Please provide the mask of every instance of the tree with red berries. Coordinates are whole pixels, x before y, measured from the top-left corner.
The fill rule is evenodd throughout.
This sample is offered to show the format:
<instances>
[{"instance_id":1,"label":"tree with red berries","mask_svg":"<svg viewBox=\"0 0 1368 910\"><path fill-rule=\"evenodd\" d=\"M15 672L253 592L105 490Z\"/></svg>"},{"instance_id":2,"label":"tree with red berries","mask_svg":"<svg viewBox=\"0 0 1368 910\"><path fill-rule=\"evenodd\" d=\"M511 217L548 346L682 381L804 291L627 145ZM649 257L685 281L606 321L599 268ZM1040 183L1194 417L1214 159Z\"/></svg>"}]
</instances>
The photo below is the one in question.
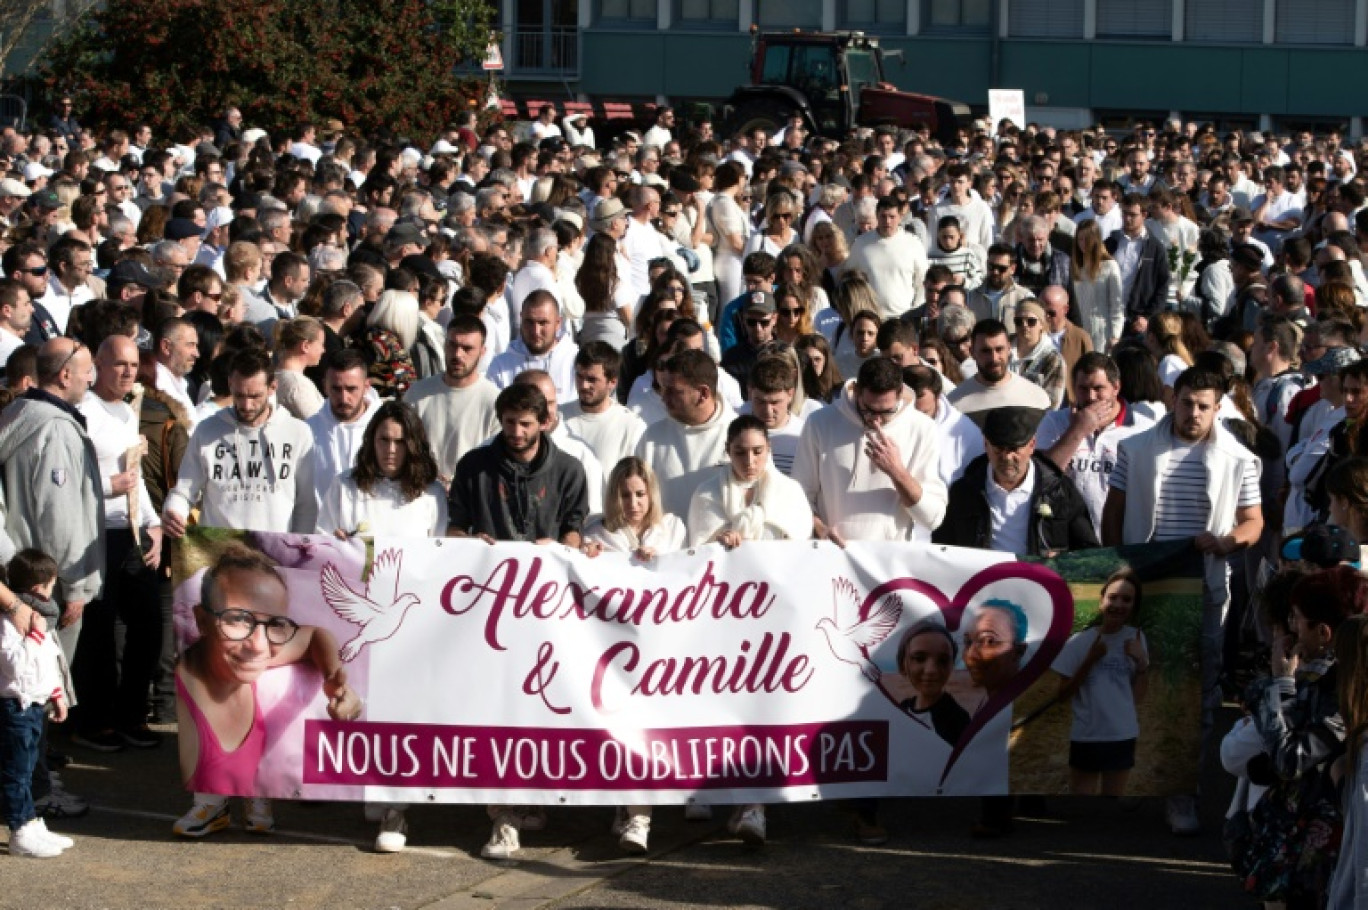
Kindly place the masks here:
<instances>
[{"instance_id":1,"label":"tree with red berries","mask_svg":"<svg viewBox=\"0 0 1368 910\"><path fill-rule=\"evenodd\" d=\"M465 87L456 67L484 47L463 48L454 43L426 0L110 0L48 51L39 72L49 92L76 96L83 123L100 128L126 128L138 121L148 121L160 135L179 140L211 121L228 105L241 109L246 123L276 131L304 121L336 118L355 131L429 138L443 128L455 112L468 106L476 90ZM462 0L483 9L485 0Z\"/></svg>"}]
</instances>

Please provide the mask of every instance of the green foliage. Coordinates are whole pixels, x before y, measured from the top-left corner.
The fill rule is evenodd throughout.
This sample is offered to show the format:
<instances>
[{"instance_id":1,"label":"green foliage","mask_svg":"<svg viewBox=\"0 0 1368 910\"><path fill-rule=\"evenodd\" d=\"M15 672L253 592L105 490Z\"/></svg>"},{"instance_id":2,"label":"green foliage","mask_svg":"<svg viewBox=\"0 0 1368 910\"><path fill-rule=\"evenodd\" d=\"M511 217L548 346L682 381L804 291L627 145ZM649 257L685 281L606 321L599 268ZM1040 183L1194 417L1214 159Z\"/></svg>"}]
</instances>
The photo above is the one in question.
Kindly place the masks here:
<instances>
[{"instance_id":1,"label":"green foliage","mask_svg":"<svg viewBox=\"0 0 1368 910\"><path fill-rule=\"evenodd\" d=\"M39 72L48 91L74 94L83 120L99 127L124 127L145 119L162 135L180 140L211 120L228 104L242 109L246 123L277 131L302 121L336 117L350 129L429 137L444 127L451 116L469 102L452 71L460 59L459 49L448 42L426 0L111 0L49 51Z\"/></svg>"},{"instance_id":2,"label":"green foliage","mask_svg":"<svg viewBox=\"0 0 1368 910\"><path fill-rule=\"evenodd\" d=\"M463 62L473 62L477 64L483 59L485 50L491 38L495 33L497 6L487 0L431 0L431 10L439 28L443 33L448 45L455 49Z\"/></svg>"}]
</instances>

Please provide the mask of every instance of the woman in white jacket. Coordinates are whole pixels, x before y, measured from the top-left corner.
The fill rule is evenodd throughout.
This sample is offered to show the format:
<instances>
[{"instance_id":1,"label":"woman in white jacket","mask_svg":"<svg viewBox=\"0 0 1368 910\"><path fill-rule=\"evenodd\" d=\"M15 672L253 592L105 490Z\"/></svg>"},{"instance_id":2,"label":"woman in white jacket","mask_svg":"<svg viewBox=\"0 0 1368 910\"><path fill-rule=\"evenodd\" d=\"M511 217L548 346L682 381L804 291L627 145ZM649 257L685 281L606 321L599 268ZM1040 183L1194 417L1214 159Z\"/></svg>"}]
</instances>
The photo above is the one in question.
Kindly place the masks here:
<instances>
[{"instance_id":1,"label":"woman in white jacket","mask_svg":"<svg viewBox=\"0 0 1368 910\"><path fill-rule=\"evenodd\" d=\"M716 469L716 475L703 482L695 493L690 508L688 526L691 547L716 542L730 550L745 541L809 539L813 528L813 514L802 486L778 471L773 462L766 427L752 414L733 419L728 428L726 447L729 463ZM766 839L765 807L760 804L741 804L735 808L727 828L748 844L761 845Z\"/></svg>"},{"instance_id":2,"label":"woman in white jacket","mask_svg":"<svg viewBox=\"0 0 1368 910\"><path fill-rule=\"evenodd\" d=\"M1125 315L1120 271L1117 264L1107 251L1096 219L1081 223L1075 235L1071 263L1074 296L1078 304L1082 327L1088 332L1095 350L1106 353L1120 339L1124 326Z\"/></svg>"},{"instance_id":3,"label":"woman in white jacket","mask_svg":"<svg viewBox=\"0 0 1368 910\"><path fill-rule=\"evenodd\" d=\"M334 478L320 505L317 532L345 539L355 535L413 537L441 537L446 533L448 523L446 494L438 480L438 469L424 426L413 407L393 398L381 404L367 428L353 468ZM398 853L407 845L406 804L366 804L367 818L381 822L374 849L381 853Z\"/></svg>"},{"instance_id":4,"label":"woman in white jacket","mask_svg":"<svg viewBox=\"0 0 1368 910\"><path fill-rule=\"evenodd\" d=\"M437 469L423 424L412 407L395 399L382 403L367 428L353 468L334 478L320 506L317 532L345 538L355 535L444 536L447 528L446 495L437 479Z\"/></svg>"},{"instance_id":5,"label":"woman in white jacket","mask_svg":"<svg viewBox=\"0 0 1368 910\"><path fill-rule=\"evenodd\" d=\"M603 515L591 521L584 530L581 551L592 558L606 552L624 554L643 562L650 562L658 555L683 549L687 543L684 523L677 516L663 511L659 487L654 473L644 461L634 456L627 456L620 460L609 475ZM652 811L650 805L629 805L618 807L612 828L624 852L638 855L647 853Z\"/></svg>"},{"instance_id":6,"label":"woman in white jacket","mask_svg":"<svg viewBox=\"0 0 1368 910\"><path fill-rule=\"evenodd\" d=\"M628 554L643 562L649 562L658 555L683 549L687 543L685 525L677 516L663 512L658 484L652 469L636 456L629 456L622 459L611 471L608 482L603 515L592 520L585 528L582 551L593 558L604 552Z\"/></svg>"},{"instance_id":7,"label":"woman in white jacket","mask_svg":"<svg viewBox=\"0 0 1368 910\"><path fill-rule=\"evenodd\" d=\"M735 419L728 428L726 450L730 464L717 468L714 476L702 483L693 496L688 519L689 542L692 547L717 541L730 550L746 540L802 540L810 537L813 525L811 508L801 486L778 471L773 464L767 430L760 420L750 414Z\"/></svg>"}]
</instances>

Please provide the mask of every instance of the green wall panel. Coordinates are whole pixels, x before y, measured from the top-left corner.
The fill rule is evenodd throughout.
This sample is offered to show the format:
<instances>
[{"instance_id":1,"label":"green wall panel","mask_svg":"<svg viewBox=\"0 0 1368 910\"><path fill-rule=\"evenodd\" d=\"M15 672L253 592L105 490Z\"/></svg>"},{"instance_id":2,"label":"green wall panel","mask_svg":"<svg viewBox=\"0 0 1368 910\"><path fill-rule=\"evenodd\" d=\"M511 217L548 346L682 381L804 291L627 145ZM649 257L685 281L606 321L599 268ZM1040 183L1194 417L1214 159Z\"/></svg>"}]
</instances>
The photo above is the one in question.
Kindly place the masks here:
<instances>
[{"instance_id":1,"label":"green wall panel","mask_svg":"<svg viewBox=\"0 0 1368 910\"><path fill-rule=\"evenodd\" d=\"M1000 86L1024 89L1029 105L1043 92L1047 106L1154 111L1181 110L1214 113L1326 116L1368 114L1368 101L1359 88L1368 82L1368 49L1117 42L1003 40L999 46ZM580 90L597 97L646 97L663 94L676 98L724 98L748 78L749 38L743 34L592 30L586 31ZM901 88L952 98L980 107L986 105L992 59L992 41L986 37L959 38L927 37L883 37L883 46L904 51L905 65L889 59L887 76Z\"/></svg>"}]
</instances>

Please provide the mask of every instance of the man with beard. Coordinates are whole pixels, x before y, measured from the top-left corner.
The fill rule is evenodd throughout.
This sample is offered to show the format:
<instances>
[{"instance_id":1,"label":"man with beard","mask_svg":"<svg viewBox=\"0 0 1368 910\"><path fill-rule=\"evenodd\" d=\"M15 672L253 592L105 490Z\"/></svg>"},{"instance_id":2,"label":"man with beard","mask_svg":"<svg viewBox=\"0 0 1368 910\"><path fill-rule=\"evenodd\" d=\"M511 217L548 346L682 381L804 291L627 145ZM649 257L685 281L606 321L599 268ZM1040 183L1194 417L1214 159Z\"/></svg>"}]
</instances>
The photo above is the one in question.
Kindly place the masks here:
<instances>
[{"instance_id":1,"label":"man with beard","mask_svg":"<svg viewBox=\"0 0 1368 910\"><path fill-rule=\"evenodd\" d=\"M306 421L314 440L314 477L318 485L317 495L320 501L333 479L354 466L356 453L361 449L364 435L378 404L378 399L368 382L368 368L365 358L357 348L346 348L334 355L329 362L324 391L328 402Z\"/></svg>"},{"instance_id":2,"label":"man with beard","mask_svg":"<svg viewBox=\"0 0 1368 910\"><path fill-rule=\"evenodd\" d=\"M971 354L977 370L973 376L967 378L947 395L949 402L981 427L986 413L994 408L1014 405L1046 411L1051 407L1050 395L1039 386L1009 371L1012 347L1007 328L1002 322L992 319L982 319L975 325L971 335Z\"/></svg>"},{"instance_id":3,"label":"man with beard","mask_svg":"<svg viewBox=\"0 0 1368 910\"><path fill-rule=\"evenodd\" d=\"M307 425L269 402L275 390L275 369L267 352L251 348L233 356L228 379L233 403L196 426L183 457L176 486L166 497L161 521L166 537L183 537L191 509L198 504L201 509L200 523L206 526L262 531L313 533L316 527L317 509L314 486L314 439Z\"/></svg>"},{"instance_id":4,"label":"man with beard","mask_svg":"<svg viewBox=\"0 0 1368 910\"><path fill-rule=\"evenodd\" d=\"M1224 621L1229 600L1229 556L1256 543L1263 529L1258 456L1247 450L1216 418L1226 382L1221 375L1192 367L1180 374L1174 385L1174 411L1152 427L1120 442L1102 518L1102 538L1105 546L1189 539L1206 558L1201 645L1203 741L1219 704ZM1194 796L1169 797L1166 820L1175 834L1192 835L1201 830Z\"/></svg>"},{"instance_id":5,"label":"man with beard","mask_svg":"<svg viewBox=\"0 0 1368 910\"><path fill-rule=\"evenodd\" d=\"M642 418L619 402L616 395L621 365L621 355L610 344L600 341L590 341L581 346L575 360L576 400L560 410L566 428L584 441L594 452L605 469L609 471L623 458L633 454L646 426Z\"/></svg>"},{"instance_id":6,"label":"man with beard","mask_svg":"<svg viewBox=\"0 0 1368 910\"><path fill-rule=\"evenodd\" d=\"M493 359L488 370L489 379L499 388L508 388L520 373L530 369L543 370L551 376L556 387L558 402L567 403L576 400L574 364L578 348L570 338L559 339L561 323L559 306L554 295L543 289L531 292L522 303L519 325L519 338L513 341L507 350Z\"/></svg>"},{"instance_id":7,"label":"man with beard","mask_svg":"<svg viewBox=\"0 0 1368 910\"><path fill-rule=\"evenodd\" d=\"M968 294L966 304L977 320L996 320L1005 325L1012 324L1017 304L1032 296L1031 292L1014 281L1016 266L1016 252L1009 244L994 244L988 248L985 274L983 284ZM946 301L941 301L943 309Z\"/></svg>"},{"instance_id":8,"label":"man with beard","mask_svg":"<svg viewBox=\"0 0 1368 910\"><path fill-rule=\"evenodd\" d=\"M479 364L485 353L486 327L479 317L467 314L454 315L446 330L444 351L446 363L444 372L415 383L403 399L415 408L426 429L438 463L439 473L445 484L453 477L460 458L500 429L494 407L499 389L479 371Z\"/></svg>"}]
</instances>

